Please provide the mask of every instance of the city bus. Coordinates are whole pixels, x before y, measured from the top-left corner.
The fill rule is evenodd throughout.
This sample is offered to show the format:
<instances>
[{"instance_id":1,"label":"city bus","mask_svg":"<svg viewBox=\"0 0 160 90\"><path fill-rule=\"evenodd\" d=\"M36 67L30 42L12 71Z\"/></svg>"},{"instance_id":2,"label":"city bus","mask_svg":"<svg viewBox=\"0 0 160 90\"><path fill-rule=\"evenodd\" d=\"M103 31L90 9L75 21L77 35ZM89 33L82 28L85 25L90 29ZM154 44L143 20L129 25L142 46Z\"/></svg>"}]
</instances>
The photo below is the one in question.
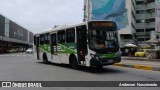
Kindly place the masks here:
<instances>
[{"instance_id":1,"label":"city bus","mask_svg":"<svg viewBox=\"0 0 160 90\"><path fill-rule=\"evenodd\" d=\"M88 21L90 22L85 22L80 24L68 26L64 26L55 28L35 34L34 37L34 43L36 55L37 59L40 60L44 63L52 63L65 64L69 64L72 68L77 69L81 66L94 67L101 68L106 65L111 65L115 63L117 63L121 61L121 56L119 46L118 37L118 33L116 23L111 21Z\"/></svg>"}]
</instances>

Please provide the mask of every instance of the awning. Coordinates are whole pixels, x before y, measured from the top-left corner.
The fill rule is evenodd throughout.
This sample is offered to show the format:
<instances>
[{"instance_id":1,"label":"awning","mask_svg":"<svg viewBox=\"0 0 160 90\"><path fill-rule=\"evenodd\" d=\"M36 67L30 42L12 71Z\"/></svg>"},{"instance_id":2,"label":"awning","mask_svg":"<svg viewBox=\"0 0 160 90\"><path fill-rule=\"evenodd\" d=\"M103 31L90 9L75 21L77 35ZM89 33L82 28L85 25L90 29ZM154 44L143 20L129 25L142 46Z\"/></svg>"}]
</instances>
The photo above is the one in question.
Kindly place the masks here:
<instances>
[{"instance_id":1,"label":"awning","mask_svg":"<svg viewBox=\"0 0 160 90\"><path fill-rule=\"evenodd\" d=\"M139 47L137 45L131 44L126 44L125 47Z\"/></svg>"}]
</instances>

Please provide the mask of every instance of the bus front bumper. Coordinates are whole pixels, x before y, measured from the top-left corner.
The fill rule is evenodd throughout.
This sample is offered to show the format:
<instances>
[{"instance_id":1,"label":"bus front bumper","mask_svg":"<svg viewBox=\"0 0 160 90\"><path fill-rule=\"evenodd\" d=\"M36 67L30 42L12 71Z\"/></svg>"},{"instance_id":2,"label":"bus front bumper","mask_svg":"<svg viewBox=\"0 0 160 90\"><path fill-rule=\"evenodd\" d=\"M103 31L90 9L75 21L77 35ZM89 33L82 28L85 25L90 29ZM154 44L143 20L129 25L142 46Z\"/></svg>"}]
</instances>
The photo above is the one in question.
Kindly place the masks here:
<instances>
[{"instance_id":1,"label":"bus front bumper","mask_svg":"<svg viewBox=\"0 0 160 90\"><path fill-rule=\"evenodd\" d=\"M121 62L121 57L115 57L117 58L109 59L102 59L92 58L90 61L90 66L93 67L99 66L112 65L115 63Z\"/></svg>"}]
</instances>

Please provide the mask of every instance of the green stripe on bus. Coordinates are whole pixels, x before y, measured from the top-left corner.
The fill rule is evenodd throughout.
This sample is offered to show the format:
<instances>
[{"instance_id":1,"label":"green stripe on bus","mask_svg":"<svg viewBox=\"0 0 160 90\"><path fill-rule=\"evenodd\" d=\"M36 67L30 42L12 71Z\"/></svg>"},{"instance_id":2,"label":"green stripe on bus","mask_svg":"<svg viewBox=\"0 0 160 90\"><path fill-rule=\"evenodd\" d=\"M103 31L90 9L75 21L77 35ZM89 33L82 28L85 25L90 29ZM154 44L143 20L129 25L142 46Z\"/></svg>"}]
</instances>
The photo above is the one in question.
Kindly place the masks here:
<instances>
[{"instance_id":1,"label":"green stripe on bus","mask_svg":"<svg viewBox=\"0 0 160 90\"><path fill-rule=\"evenodd\" d=\"M76 44L74 43L67 43L63 44L58 44L59 47L60 45L61 50L57 52L59 53L61 53L72 54L70 53L76 54L77 52L76 48Z\"/></svg>"},{"instance_id":2,"label":"green stripe on bus","mask_svg":"<svg viewBox=\"0 0 160 90\"><path fill-rule=\"evenodd\" d=\"M50 44L46 44L44 45L40 45L40 48L44 50L49 53L50 53Z\"/></svg>"},{"instance_id":3,"label":"green stripe on bus","mask_svg":"<svg viewBox=\"0 0 160 90\"><path fill-rule=\"evenodd\" d=\"M114 57L116 53L113 53L109 54L97 54L97 56L99 56L101 58L113 58Z\"/></svg>"},{"instance_id":4,"label":"green stripe on bus","mask_svg":"<svg viewBox=\"0 0 160 90\"><path fill-rule=\"evenodd\" d=\"M76 48L76 44L74 43L66 43L64 44L58 44L57 48L58 52L58 53L62 53L71 54L71 53L76 54L77 52ZM49 53L51 53L50 48L50 44L46 44L44 45L40 45L40 48Z\"/></svg>"}]
</instances>

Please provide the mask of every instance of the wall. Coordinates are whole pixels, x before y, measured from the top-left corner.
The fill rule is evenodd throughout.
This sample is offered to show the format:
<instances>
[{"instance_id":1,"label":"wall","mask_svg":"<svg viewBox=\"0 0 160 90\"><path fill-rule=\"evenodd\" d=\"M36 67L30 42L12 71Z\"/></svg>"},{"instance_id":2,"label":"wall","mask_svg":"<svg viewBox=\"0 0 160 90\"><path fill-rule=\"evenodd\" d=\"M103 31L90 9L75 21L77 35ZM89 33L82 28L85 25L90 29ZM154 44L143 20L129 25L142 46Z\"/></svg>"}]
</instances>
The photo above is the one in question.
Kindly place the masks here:
<instances>
[{"instance_id":1,"label":"wall","mask_svg":"<svg viewBox=\"0 0 160 90\"><path fill-rule=\"evenodd\" d=\"M118 30L124 30L124 29L126 30L125 33L131 33L128 28L129 28L129 24L128 21L129 23L128 17L130 12L128 11L131 11L127 8L131 8L126 6L126 5L130 6L132 5L127 5L131 2L127 2L131 0L92 0L92 13L91 13L92 15L91 20L104 20L115 21L117 25Z\"/></svg>"},{"instance_id":2,"label":"wall","mask_svg":"<svg viewBox=\"0 0 160 90\"><path fill-rule=\"evenodd\" d=\"M22 27L11 21L10 22L10 27L9 25L10 29L9 27L10 34L9 32L9 38L11 38L24 41L28 41L28 37L27 39L28 35L28 31Z\"/></svg>"}]
</instances>

